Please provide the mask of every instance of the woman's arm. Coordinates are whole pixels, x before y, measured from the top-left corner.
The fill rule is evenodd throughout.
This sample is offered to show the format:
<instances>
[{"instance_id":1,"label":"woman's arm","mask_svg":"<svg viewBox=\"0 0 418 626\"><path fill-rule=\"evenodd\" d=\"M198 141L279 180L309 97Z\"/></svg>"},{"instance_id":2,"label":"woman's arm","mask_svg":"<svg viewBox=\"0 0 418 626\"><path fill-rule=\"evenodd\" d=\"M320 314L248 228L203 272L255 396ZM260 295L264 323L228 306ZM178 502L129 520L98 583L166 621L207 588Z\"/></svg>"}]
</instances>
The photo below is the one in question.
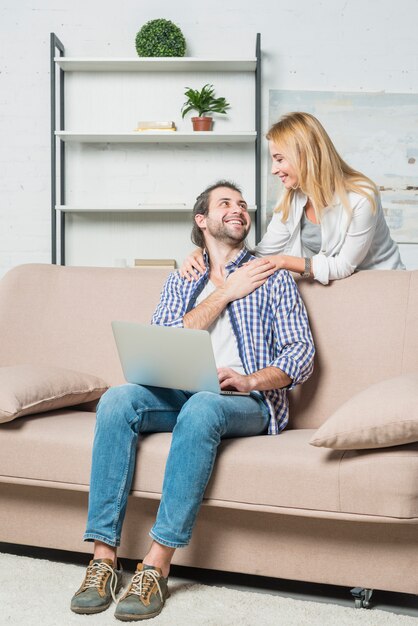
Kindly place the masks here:
<instances>
[{"instance_id":1,"label":"woman's arm","mask_svg":"<svg viewBox=\"0 0 418 626\"><path fill-rule=\"evenodd\" d=\"M266 232L261 240L254 249L255 256L268 256L281 254L285 249L290 237L290 232L288 226L281 221L281 213L274 212Z\"/></svg>"},{"instance_id":2,"label":"woman's arm","mask_svg":"<svg viewBox=\"0 0 418 626\"><path fill-rule=\"evenodd\" d=\"M366 257L374 238L377 221L377 212L373 213L370 202L365 196L360 196L353 207L352 218L348 229L344 236L344 241L338 254L332 256L322 253L312 256L310 276L326 285L331 280L335 280L347 277L352 274ZM305 258L280 254L266 257L275 264L276 269L283 269L302 274L305 270Z\"/></svg>"},{"instance_id":3,"label":"woman's arm","mask_svg":"<svg viewBox=\"0 0 418 626\"><path fill-rule=\"evenodd\" d=\"M370 201L361 195L353 207L352 218L348 229L345 235L344 241L339 253L333 256L327 256L324 254L319 254L312 257L312 268L314 278L323 284L327 284L331 280L336 280L350 276L357 268L365 258L373 241L375 233L380 203L379 198L377 198L378 210L373 213Z\"/></svg>"},{"instance_id":4,"label":"woman's arm","mask_svg":"<svg viewBox=\"0 0 418 626\"><path fill-rule=\"evenodd\" d=\"M274 213L266 232L262 239L254 249L254 254L259 257L268 257L270 261L275 264L276 269L288 269L295 272L304 272L304 260L297 257L284 257L281 254L285 248L290 238L290 232L286 224L281 221L281 217L279 213ZM205 273L205 266L203 258L203 252L201 248L196 248L183 262L179 270L181 276L189 281L198 279L200 275ZM295 266L293 259L299 261Z\"/></svg>"},{"instance_id":5,"label":"woman's arm","mask_svg":"<svg viewBox=\"0 0 418 626\"><path fill-rule=\"evenodd\" d=\"M301 274L305 272L305 258L301 257L292 256L286 255L274 255L274 256L265 257L274 263L276 270L281 269L285 269L297 273ZM310 276L313 276L312 267L312 263L311 265Z\"/></svg>"},{"instance_id":6,"label":"woman's arm","mask_svg":"<svg viewBox=\"0 0 418 626\"><path fill-rule=\"evenodd\" d=\"M282 253L285 249L289 241L291 234L287 225L281 221L281 215L276 212L273 215L266 232L259 244L255 247L254 252L257 256L262 256L267 258L275 264L276 270L281 269L287 269L294 272L302 273L305 268L305 262L303 258L293 256L283 255Z\"/></svg>"},{"instance_id":7,"label":"woman's arm","mask_svg":"<svg viewBox=\"0 0 418 626\"><path fill-rule=\"evenodd\" d=\"M203 250L200 248L195 248L191 253L183 262L179 270L180 276L188 280L189 281L198 279L200 275L202 275L205 273L206 269L203 256Z\"/></svg>"}]
</instances>

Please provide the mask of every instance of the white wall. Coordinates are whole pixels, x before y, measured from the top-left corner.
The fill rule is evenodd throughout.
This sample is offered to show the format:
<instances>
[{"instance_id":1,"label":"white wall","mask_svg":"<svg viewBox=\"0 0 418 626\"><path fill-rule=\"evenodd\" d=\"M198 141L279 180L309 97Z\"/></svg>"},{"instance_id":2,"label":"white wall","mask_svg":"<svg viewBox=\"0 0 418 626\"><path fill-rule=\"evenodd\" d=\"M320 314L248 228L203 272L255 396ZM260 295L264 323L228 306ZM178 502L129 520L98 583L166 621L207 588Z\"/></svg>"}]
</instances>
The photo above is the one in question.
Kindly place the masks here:
<instances>
[{"instance_id":1,"label":"white wall","mask_svg":"<svg viewBox=\"0 0 418 626\"><path fill-rule=\"evenodd\" d=\"M49 32L55 32L65 45L67 56L135 56L134 37L141 25L150 19L161 17L173 20L182 28L188 42L188 54L194 56L253 56L256 31L262 34L263 66L263 118L266 131L269 89L295 89L418 93L417 41L416 30L418 7L416 0L349 0L324 0L313 3L308 0L228 0L213 0L207 5L190 1L164 2L160 0L122 0L110 6L101 0L0 0L0 276L11 267L24 262L50 262ZM416 248L408 248L408 265L418 264ZM267 159L265 155L264 188L267 175ZM92 240L92 246L101 244Z\"/></svg>"}]
</instances>

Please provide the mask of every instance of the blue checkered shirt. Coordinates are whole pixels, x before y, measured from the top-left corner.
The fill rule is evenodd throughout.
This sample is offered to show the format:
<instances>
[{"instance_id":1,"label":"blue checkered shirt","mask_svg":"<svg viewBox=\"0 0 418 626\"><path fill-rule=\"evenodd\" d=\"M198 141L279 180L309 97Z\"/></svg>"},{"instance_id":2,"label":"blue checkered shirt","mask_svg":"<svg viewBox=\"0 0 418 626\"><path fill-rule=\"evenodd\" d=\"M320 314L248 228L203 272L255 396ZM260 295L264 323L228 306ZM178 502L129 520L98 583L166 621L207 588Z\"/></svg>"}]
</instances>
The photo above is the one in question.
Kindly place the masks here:
<instances>
[{"instance_id":1,"label":"blue checkered shirt","mask_svg":"<svg viewBox=\"0 0 418 626\"><path fill-rule=\"evenodd\" d=\"M291 378L292 382L286 389L276 389L259 392L270 413L269 434L277 434L287 426L289 415L287 390L306 380L313 372L314 345L305 308L294 280L287 270L278 270L263 285L245 297L231 302L227 307L231 323L236 339L240 355L246 375L270 366L279 368ZM206 272L196 281L189 281L181 277L178 271L171 273L164 286L159 303L152 319L152 324L176 327L183 327L183 316L195 306L197 298L205 286L209 278L209 266L206 258ZM239 266L255 257L244 248L236 258L225 266L228 273L235 271Z\"/></svg>"}]
</instances>

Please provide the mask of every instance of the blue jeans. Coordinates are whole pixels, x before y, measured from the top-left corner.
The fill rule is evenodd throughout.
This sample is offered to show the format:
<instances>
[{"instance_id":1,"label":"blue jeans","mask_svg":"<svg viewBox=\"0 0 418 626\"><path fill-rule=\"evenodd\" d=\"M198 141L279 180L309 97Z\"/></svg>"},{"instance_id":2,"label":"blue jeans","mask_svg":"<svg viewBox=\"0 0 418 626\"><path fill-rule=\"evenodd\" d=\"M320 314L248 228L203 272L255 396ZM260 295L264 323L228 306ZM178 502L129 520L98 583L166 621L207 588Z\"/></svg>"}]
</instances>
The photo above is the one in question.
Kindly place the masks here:
<instances>
[{"instance_id":1,"label":"blue jeans","mask_svg":"<svg viewBox=\"0 0 418 626\"><path fill-rule=\"evenodd\" d=\"M249 436L265 434L268 428L269 412L258 394L247 396L226 396L208 392L196 393L130 384L108 389L100 400L98 408L93 451L87 527L84 540L99 540L111 546L119 546L123 522L134 473L139 433L172 432L172 442L166 465L161 500L155 523L149 535L159 543L173 548L182 547L188 544L205 489L210 478L221 438Z\"/></svg>"}]
</instances>

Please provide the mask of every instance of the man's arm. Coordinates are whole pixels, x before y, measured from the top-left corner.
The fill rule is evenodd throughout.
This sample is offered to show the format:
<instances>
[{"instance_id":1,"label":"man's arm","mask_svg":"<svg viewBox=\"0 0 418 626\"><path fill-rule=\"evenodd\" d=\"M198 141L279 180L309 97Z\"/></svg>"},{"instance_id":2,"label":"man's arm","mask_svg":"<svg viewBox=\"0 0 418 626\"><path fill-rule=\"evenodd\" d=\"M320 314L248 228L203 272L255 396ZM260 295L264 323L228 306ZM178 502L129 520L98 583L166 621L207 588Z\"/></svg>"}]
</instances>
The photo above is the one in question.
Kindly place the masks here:
<instances>
[{"instance_id":1,"label":"man's arm","mask_svg":"<svg viewBox=\"0 0 418 626\"><path fill-rule=\"evenodd\" d=\"M219 368L218 373L221 388L225 390L233 388L239 391L265 391L282 388L291 388L307 379L313 371L314 346L306 310L294 280L288 272L281 272L275 275L274 283L271 287L269 304L273 318L273 347L274 355L268 366L249 375L242 375L229 368Z\"/></svg>"},{"instance_id":2,"label":"man's arm","mask_svg":"<svg viewBox=\"0 0 418 626\"><path fill-rule=\"evenodd\" d=\"M276 367L285 373L291 380L290 388L305 381L312 374L315 349L306 310L296 284L289 272L284 271L276 274L276 278L274 288L271 294L271 304L273 308L274 328L274 344L277 357L270 362L270 366Z\"/></svg>"},{"instance_id":3,"label":"man's arm","mask_svg":"<svg viewBox=\"0 0 418 626\"><path fill-rule=\"evenodd\" d=\"M183 316L183 324L185 328L200 329L208 329L216 320L230 302L237 300L246 296L262 285L275 271L274 265L265 259L258 259L244 265L228 276L224 283L220 286L202 302Z\"/></svg>"},{"instance_id":4,"label":"man's arm","mask_svg":"<svg viewBox=\"0 0 418 626\"><path fill-rule=\"evenodd\" d=\"M292 379L284 372L278 368L274 367L267 367L248 375L242 375L230 368L218 368L218 378L222 390L232 389L243 392L260 391L265 391L287 387L292 383Z\"/></svg>"},{"instance_id":5,"label":"man's arm","mask_svg":"<svg viewBox=\"0 0 418 626\"><path fill-rule=\"evenodd\" d=\"M183 320L183 324L185 328L207 330L216 320L229 303L230 301L224 287L218 287L218 288L193 309L184 315Z\"/></svg>"},{"instance_id":6,"label":"man's arm","mask_svg":"<svg viewBox=\"0 0 418 626\"><path fill-rule=\"evenodd\" d=\"M197 329L208 329L231 301L244 297L263 284L275 270L274 265L266 259L255 259L229 275L226 281L200 304L186 314L187 303L193 290L193 284L180 276L179 272L172 272L168 277L162 291L159 303L152 318L152 324L176 327L181 327Z\"/></svg>"},{"instance_id":7,"label":"man's arm","mask_svg":"<svg viewBox=\"0 0 418 626\"><path fill-rule=\"evenodd\" d=\"M181 278L178 272L172 272L168 276L161 293L159 302L151 320L151 324L173 327L183 327L183 317L185 313L189 295L188 293L191 289L191 283L184 283L184 279Z\"/></svg>"}]
</instances>

